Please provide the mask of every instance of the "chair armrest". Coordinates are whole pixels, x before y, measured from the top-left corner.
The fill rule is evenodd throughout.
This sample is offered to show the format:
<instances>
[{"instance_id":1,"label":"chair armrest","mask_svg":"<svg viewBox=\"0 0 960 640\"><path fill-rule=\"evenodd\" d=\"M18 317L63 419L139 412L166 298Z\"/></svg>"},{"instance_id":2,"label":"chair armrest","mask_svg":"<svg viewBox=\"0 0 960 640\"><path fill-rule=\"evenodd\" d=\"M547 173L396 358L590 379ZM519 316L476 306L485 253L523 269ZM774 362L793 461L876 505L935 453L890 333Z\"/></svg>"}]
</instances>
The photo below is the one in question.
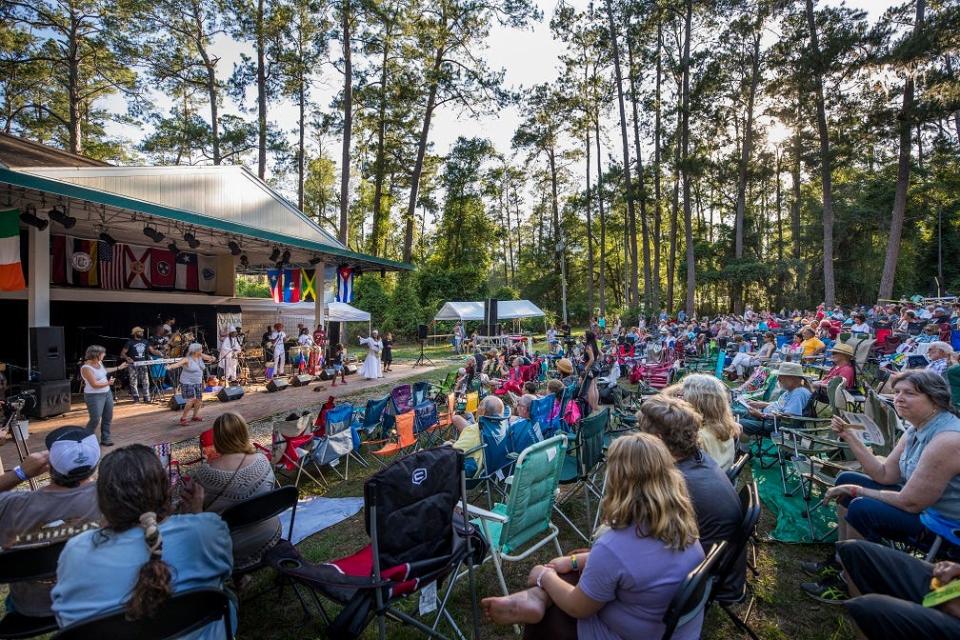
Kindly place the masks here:
<instances>
[{"instance_id":1,"label":"chair armrest","mask_svg":"<svg viewBox=\"0 0 960 640\"><path fill-rule=\"evenodd\" d=\"M468 503L467 506L468 515L470 516L505 524L509 521L509 517L476 506ZM461 508L460 502L457 507Z\"/></svg>"}]
</instances>

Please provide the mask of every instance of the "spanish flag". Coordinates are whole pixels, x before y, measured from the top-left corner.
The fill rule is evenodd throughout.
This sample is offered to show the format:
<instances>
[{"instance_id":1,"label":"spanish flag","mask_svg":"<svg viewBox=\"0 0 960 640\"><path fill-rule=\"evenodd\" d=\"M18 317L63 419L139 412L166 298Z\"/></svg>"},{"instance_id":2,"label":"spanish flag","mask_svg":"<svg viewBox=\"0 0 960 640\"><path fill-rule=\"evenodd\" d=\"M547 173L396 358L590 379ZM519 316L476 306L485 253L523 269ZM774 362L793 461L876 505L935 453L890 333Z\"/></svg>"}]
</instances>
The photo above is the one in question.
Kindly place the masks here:
<instances>
[{"instance_id":1,"label":"spanish flag","mask_svg":"<svg viewBox=\"0 0 960 640\"><path fill-rule=\"evenodd\" d=\"M20 249L19 216L20 212L17 208L12 210L0 211L0 291L18 291L26 288L21 262Z\"/></svg>"}]
</instances>

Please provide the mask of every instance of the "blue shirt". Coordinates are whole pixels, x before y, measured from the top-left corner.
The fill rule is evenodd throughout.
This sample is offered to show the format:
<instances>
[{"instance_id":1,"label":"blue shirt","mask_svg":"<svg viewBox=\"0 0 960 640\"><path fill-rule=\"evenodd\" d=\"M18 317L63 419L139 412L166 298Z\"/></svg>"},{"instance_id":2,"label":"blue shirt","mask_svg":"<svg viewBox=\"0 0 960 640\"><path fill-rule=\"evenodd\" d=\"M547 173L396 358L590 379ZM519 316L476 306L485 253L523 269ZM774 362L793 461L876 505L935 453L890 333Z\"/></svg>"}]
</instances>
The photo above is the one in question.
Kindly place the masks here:
<instances>
[{"instance_id":1,"label":"blue shirt","mask_svg":"<svg viewBox=\"0 0 960 640\"><path fill-rule=\"evenodd\" d=\"M774 402L766 406L763 411L765 414L780 413L797 416L802 416L805 408L813 394L806 388L801 386L791 391L786 391Z\"/></svg>"},{"instance_id":2,"label":"blue shirt","mask_svg":"<svg viewBox=\"0 0 960 640\"><path fill-rule=\"evenodd\" d=\"M141 527L134 528L118 533L107 530L87 531L69 540L59 558L56 584L51 593L54 613L61 628L76 622L116 609L128 601L136 583L141 566L147 562L149 555ZM230 575L233 567L232 544L228 528L217 514L203 513L171 516L159 524L163 543L163 559L170 567L173 592L202 588L222 588L224 582ZM218 621L184 637L190 640L218 640L226 636L222 621ZM233 626L236 630L235 607Z\"/></svg>"},{"instance_id":3,"label":"blue shirt","mask_svg":"<svg viewBox=\"0 0 960 640\"><path fill-rule=\"evenodd\" d=\"M906 445L899 459L899 466L902 481L906 483L918 468L922 455L927 447L939 433L960 432L960 418L947 411L942 411L932 418L919 431L911 424L902 437L906 440ZM949 480L937 502L930 507L949 519L955 521L960 520L960 475L956 475Z\"/></svg>"}]
</instances>

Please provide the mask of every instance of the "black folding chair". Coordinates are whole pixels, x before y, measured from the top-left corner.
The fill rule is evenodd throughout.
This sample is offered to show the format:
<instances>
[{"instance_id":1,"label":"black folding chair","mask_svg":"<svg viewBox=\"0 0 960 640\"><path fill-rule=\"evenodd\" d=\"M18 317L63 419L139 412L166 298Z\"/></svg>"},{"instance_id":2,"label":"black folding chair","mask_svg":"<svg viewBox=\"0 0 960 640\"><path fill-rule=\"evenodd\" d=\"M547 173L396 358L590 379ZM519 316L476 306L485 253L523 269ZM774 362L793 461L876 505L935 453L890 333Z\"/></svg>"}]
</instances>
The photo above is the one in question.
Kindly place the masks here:
<instances>
[{"instance_id":1,"label":"black folding chair","mask_svg":"<svg viewBox=\"0 0 960 640\"><path fill-rule=\"evenodd\" d=\"M58 559L67 540L63 540L55 543L13 549L0 553L0 585L51 579L56 577ZM36 637L56 630L58 626L54 617L32 617L12 612L6 614L0 621L0 639L19 639Z\"/></svg>"},{"instance_id":2,"label":"black folding chair","mask_svg":"<svg viewBox=\"0 0 960 640\"><path fill-rule=\"evenodd\" d=\"M663 621L665 628L661 640L669 640L678 629L689 623L704 612L709 601L714 575L714 568L726 551L728 545L727 541L721 541L709 550L704 560L686 576L672 599L664 616Z\"/></svg>"},{"instance_id":3,"label":"black folding chair","mask_svg":"<svg viewBox=\"0 0 960 640\"><path fill-rule=\"evenodd\" d=\"M364 485L365 523L372 541L352 555L320 564L308 563L290 543L282 542L268 553L272 567L295 582L310 589L330 637L353 638L360 636L373 619L377 620L380 639L386 639L386 618L409 625L431 638L446 638L437 628L445 620L459 639L464 637L447 608L459 569L465 562L468 566L475 637L479 637L479 622L473 570L486 553L486 544L477 530L455 513L458 504L463 514L467 512L465 479L463 473L463 453L450 447L439 447L420 451L398 459L368 479ZM436 609L431 622L426 611L419 620L397 606L398 602L435 585L436 591L432 599ZM317 594L341 606L337 616L331 619Z\"/></svg>"},{"instance_id":4,"label":"black folding chair","mask_svg":"<svg viewBox=\"0 0 960 640\"><path fill-rule=\"evenodd\" d=\"M154 616L131 621L127 619L127 612L125 607L70 625L53 636L53 640L88 640L92 638L109 638L113 640L172 640L201 629L208 625L222 620L225 628L224 637L230 640L234 637L230 613L230 598L224 591L217 589L194 589L175 594L162 604Z\"/></svg>"},{"instance_id":5,"label":"black folding chair","mask_svg":"<svg viewBox=\"0 0 960 640\"><path fill-rule=\"evenodd\" d=\"M736 485L740 475L753 456L751 452L747 451L740 454L729 468L725 472L728 478L735 485Z\"/></svg>"},{"instance_id":6,"label":"black folding chair","mask_svg":"<svg viewBox=\"0 0 960 640\"><path fill-rule=\"evenodd\" d=\"M752 540L761 515L761 505L756 480L740 488L739 495L743 518L735 536L730 540L725 553L716 566L714 577L716 585L723 585L729 580L739 579L738 573L745 570L741 560ZM720 588L714 588L710 601L718 604L737 627L748 635L753 640L759 639L747 623L756 598L751 598L743 618L739 617L730 607L746 601L748 593L748 585L744 574L739 594L728 594ZM755 559L747 559L745 564L756 574Z\"/></svg>"},{"instance_id":7,"label":"black folding chair","mask_svg":"<svg viewBox=\"0 0 960 640\"><path fill-rule=\"evenodd\" d=\"M246 528L254 526L280 515L288 509L292 510L286 539L291 541L299 495L299 491L295 485L288 485L276 489L270 492L253 497L233 505L224 510L220 515L230 530L231 536ZM255 565L234 572L234 579L269 565L269 563L262 557L260 562Z\"/></svg>"}]
</instances>

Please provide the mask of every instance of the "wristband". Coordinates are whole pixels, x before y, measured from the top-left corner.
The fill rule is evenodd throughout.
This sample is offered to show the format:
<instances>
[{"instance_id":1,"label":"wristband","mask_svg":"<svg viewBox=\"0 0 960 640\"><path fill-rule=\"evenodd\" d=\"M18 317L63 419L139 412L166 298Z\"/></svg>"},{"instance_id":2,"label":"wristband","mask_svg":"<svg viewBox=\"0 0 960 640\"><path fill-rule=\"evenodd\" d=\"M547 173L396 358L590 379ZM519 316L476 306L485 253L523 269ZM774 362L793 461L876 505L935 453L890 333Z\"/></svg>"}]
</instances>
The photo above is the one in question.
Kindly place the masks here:
<instances>
[{"instance_id":1,"label":"wristband","mask_svg":"<svg viewBox=\"0 0 960 640\"><path fill-rule=\"evenodd\" d=\"M579 571L577 559L577 555L573 553L570 557L572 569L575 571Z\"/></svg>"},{"instance_id":2,"label":"wristband","mask_svg":"<svg viewBox=\"0 0 960 640\"><path fill-rule=\"evenodd\" d=\"M859 487L856 485L852 485L850 490L851 496L851 498L856 498L858 497L858 493Z\"/></svg>"},{"instance_id":3,"label":"wristband","mask_svg":"<svg viewBox=\"0 0 960 640\"><path fill-rule=\"evenodd\" d=\"M22 466L17 465L13 470L18 479L22 482L28 480L29 478L22 468Z\"/></svg>"}]
</instances>

